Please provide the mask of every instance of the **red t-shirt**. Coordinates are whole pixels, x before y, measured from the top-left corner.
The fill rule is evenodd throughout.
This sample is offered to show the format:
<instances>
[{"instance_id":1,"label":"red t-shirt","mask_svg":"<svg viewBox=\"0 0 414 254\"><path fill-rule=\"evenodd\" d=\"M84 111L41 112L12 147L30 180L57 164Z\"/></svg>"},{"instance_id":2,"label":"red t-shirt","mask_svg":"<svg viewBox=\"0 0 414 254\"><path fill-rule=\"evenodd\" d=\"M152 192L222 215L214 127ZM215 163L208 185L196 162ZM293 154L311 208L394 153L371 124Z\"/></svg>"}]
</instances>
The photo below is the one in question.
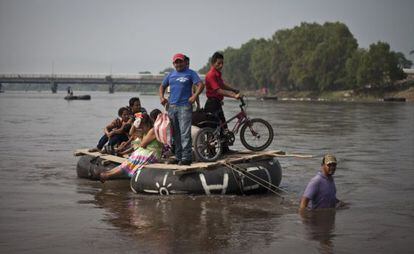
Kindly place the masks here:
<instances>
[{"instance_id":1,"label":"red t-shirt","mask_svg":"<svg viewBox=\"0 0 414 254\"><path fill-rule=\"evenodd\" d=\"M206 94L207 98L214 98L219 100L223 100L223 96L217 93L218 88L223 88L224 84L224 82L222 78L222 73L214 68L215 67L211 67L209 71L206 75L205 80L206 90Z\"/></svg>"}]
</instances>

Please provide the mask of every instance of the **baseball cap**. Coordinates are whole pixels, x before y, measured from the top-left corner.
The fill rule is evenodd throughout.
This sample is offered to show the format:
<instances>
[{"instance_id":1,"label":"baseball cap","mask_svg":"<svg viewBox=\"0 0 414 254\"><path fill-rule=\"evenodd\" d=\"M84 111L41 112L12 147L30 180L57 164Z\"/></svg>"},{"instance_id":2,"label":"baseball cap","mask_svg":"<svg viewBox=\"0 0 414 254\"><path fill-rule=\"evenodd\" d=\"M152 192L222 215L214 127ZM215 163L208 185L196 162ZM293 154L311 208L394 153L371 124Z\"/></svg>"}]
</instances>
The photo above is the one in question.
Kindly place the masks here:
<instances>
[{"instance_id":1,"label":"baseball cap","mask_svg":"<svg viewBox=\"0 0 414 254\"><path fill-rule=\"evenodd\" d=\"M173 58L173 62L174 62L179 59L180 60L184 61L185 57L185 55L181 53L178 53L174 55Z\"/></svg>"},{"instance_id":2,"label":"baseball cap","mask_svg":"<svg viewBox=\"0 0 414 254\"><path fill-rule=\"evenodd\" d=\"M331 163L333 163L337 164L337 161L335 156L330 154L326 154L324 157L325 164L327 165Z\"/></svg>"}]
</instances>

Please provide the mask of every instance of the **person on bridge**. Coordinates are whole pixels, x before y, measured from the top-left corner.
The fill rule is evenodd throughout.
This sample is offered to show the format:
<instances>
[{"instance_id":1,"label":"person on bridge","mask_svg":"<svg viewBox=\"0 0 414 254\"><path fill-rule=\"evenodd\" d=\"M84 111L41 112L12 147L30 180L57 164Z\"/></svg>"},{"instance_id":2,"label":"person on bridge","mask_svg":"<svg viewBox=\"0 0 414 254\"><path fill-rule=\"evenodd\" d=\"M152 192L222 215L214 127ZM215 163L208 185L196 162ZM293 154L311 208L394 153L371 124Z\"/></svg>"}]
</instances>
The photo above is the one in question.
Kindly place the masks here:
<instances>
[{"instance_id":1,"label":"person on bridge","mask_svg":"<svg viewBox=\"0 0 414 254\"><path fill-rule=\"evenodd\" d=\"M173 128L173 140L175 147L175 153L176 159L175 163L182 165L191 165L192 161L191 123L192 119L192 105L196 100L204 88L204 85L196 72L188 68L187 68L184 55L180 53L173 55L173 63L175 70L166 75L159 89L160 103L165 106L168 102L168 112ZM170 87L170 94L169 99L164 98L164 94L167 87ZM197 85L197 90L193 95L192 91L192 86Z\"/></svg>"},{"instance_id":2,"label":"person on bridge","mask_svg":"<svg viewBox=\"0 0 414 254\"><path fill-rule=\"evenodd\" d=\"M223 101L224 97L228 97L233 98L237 100L243 97L239 90L236 89L225 83L222 78L222 71L224 64L224 57L220 52L215 52L211 59L211 67L205 77L206 91L207 100L205 104L204 109L206 113L210 113L218 117L222 123L225 123L226 121L223 110L222 105L224 105ZM230 150L226 143L223 148L223 153L227 153L231 151ZM227 125L225 125L223 129L227 129Z\"/></svg>"},{"instance_id":3,"label":"person on bridge","mask_svg":"<svg viewBox=\"0 0 414 254\"><path fill-rule=\"evenodd\" d=\"M328 154L323 157L321 165L321 170L316 176L311 179L306 188L301 199L299 211L301 212L308 208L312 210L316 209L325 208L333 208L337 207L344 206L343 202L337 199L336 194L336 188L333 176L336 170L337 162L336 157L332 155Z\"/></svg>"}]
</instances>

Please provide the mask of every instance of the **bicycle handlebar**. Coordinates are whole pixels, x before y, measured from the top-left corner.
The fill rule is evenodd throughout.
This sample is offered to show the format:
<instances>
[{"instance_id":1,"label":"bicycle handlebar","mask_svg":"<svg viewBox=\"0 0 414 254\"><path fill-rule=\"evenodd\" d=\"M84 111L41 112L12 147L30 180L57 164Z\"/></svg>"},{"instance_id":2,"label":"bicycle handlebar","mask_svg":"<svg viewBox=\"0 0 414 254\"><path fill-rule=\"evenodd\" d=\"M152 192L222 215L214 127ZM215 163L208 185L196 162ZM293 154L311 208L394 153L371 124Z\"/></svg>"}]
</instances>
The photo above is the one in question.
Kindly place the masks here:
<instances>
[{"instance_id":1,"label":"bicycle handlebar","mask_svg":"<svg viewBox=\"0 0 414 254\"><path fill-rule=\"evenodd\" d=\"M241 108L246 105L243 98L244 97L240 97L240 102L241 102L240 106Z\"/></svg>"}]
</instances>

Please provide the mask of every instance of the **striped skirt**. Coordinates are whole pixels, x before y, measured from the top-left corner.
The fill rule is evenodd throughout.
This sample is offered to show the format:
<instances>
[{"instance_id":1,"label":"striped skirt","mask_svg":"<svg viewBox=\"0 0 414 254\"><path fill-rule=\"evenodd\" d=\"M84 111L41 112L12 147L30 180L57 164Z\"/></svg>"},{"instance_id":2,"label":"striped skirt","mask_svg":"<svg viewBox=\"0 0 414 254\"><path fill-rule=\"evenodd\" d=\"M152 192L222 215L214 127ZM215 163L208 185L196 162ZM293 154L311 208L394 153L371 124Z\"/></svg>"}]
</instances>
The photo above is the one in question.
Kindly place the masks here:
<instances>
[{"instance_id":1,"label":"striped skirt","mask_svg":"<svg viewBox=\"0 0 414 254\"><path fill-rule=\"evenodd\" d=\"M155 152L151 150L140 147L132 153L128 158L127 160L122 163L119 167L126 173L131 177L135 172L137 170L142 168L146 165L151 163L155 163L159 160L158 159Z\"/></svg>"}]
</instances>

